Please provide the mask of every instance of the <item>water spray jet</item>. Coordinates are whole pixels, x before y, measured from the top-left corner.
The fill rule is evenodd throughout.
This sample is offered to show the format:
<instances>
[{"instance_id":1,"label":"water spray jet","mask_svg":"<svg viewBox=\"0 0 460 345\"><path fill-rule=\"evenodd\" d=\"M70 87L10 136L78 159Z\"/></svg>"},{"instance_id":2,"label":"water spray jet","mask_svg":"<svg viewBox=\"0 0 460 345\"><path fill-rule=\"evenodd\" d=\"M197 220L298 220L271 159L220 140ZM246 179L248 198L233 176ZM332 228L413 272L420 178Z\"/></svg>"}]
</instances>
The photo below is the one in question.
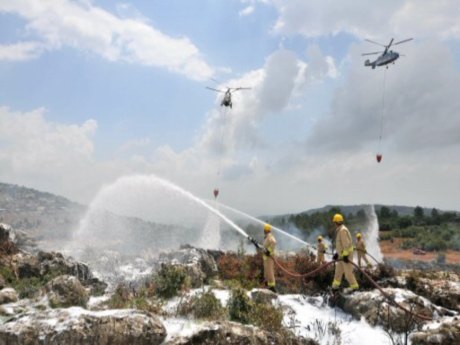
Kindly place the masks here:
<instances>
[{"instance_id":1,"label":"water spray jet","mask_svg":"<svg viewBox=\"0 0 460 345\"><path fill-rule=\"evenodd\" d=\"M90 248L99 245L103 246L108 242L117 240L123 244L123 236L131 241L130 222L125 222L128 218L141 220L150 219L153 229L155 224L178 224L182 232L188 230L185 225L189 226L190 222L183 219L187 217L194 217L191 221L192 223L200 212L195 208L187 214L183 214L178 210L182 206L198 206L216 216L247 239L248 235L245 231L217 209L191 193L169 181L153 175L136 175L122 177L110 185L101 190L91 204L89 210L81 222L80 228L73 238L75 243L88 243ZM152 246L160 249L167 249L155 242L155 233L153 239L144 241L143 245L152 240ZM197 240L195 233L191 233L190 240ZM185 232L181 233L179 240L186 239ZM186 201L184 205L179 204L180 201ZM111 214L116 220L111 219ZM155 191L162 193L158 195Z\"/></svg>"},{"instance_id":2,"label":"water spray jet","mask_svg":"<svg viewBox=\"0 0 460 345\"><path fill-rule=\"evenodd\" d=\"M241 211L221 203L216 202L218 205L232 212L247 218L253 221L262 225L266 225L266 222L259 219ZM271 224L272 225L272 229L283 235L288 237L304 245L310 250L314 250L314 246L309 243L304 241L289 233L279 228L274 226Z\"/></svg>"}]
</instances>

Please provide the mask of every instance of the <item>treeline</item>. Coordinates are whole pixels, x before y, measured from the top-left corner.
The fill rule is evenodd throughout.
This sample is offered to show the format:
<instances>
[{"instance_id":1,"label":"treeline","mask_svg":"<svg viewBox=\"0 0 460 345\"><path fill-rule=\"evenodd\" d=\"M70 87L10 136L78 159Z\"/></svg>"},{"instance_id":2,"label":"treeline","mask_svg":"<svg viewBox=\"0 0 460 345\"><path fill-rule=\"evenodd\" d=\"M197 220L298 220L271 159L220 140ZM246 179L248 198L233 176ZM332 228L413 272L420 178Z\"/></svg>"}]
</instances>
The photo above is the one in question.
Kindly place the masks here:
<instances>
[{"instance_id":1,"label":"treeline","mask_svg":"<svg viewBox=\"0 0 460 345\"><path fill-rule=\"evenodd\" d=\"M452 249L460 251L460 214L453 212L444 212L434 208L428 211L420 206L415 207L412 214L406 214L400 215L397 209L386 206L382 206L375 211L379 222L380 238L388 240L398 237L404 239L403 248L419 248L427 251ZM331 221L332 217L336 212L344 215L347 227L354 233L364 231L369 222L370 214L370 209L362 208L355 212L343 213L341 207L336 206L324 211L319 211L312 213L307 212L294 215L281 216L270 219L269 221L283 229L289 230L289 226L294 225L304 239L315 233L320 233L335 238L335 229Z\"/></svg>"},{"instance_id":2,"label":"treeline","mask_svg":"<svg viewBox=\"0 0 460 345\"><path fill-rule=\"evenodd\" d=\"M427 214L421 206L416 206L412 215L400 216L392 210L387 207L383 207L379 210L378 214L380 230L385 231L381 236L382 239L404 238L401 247L404 249L413 249L417 248L428 251L444 251L449 249L456 250L460 250L460 217L458 213L454 212L442 212L434 208Z\"/></svg>"},{"instance_id":3,"label":"treeline","mask_svg":"<svg viewBox=\"0 0 460 345\"><path fill-rule=\"evenodd\" d=\"M455 212L442 212L435 208L431 209L430 213L426 214L423 208L419 206L415 207L412 215L408 215L400 216L397 211L383 205L376 213L378 217L381 231L385 231L397 229L404 229L413 225L418 226L424 226L439 225L449 223L456 223L460 224L460 215Z\"/></svg>"}]
</instances>

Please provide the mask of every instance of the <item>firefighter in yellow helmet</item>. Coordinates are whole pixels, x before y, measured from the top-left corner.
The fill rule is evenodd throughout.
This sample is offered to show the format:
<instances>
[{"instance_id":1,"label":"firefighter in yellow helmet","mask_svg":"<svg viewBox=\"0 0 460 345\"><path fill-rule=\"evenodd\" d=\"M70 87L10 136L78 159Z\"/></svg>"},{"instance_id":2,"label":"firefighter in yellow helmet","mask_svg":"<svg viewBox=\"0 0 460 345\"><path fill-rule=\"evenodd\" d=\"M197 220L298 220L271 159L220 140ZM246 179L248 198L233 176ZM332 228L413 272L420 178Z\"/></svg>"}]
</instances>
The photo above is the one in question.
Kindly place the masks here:
<instances>
[{"instance_id":1,"label":"firefighter in yellow helmet","mask_svg":"<svg viewBox=\"0 0 460 345\"><path fill-rule=\"evenodd\" d=\"M366 254L367 252L364 240L363 239L362 235L359 231L356 236L357 241L356 243L356 247L358 259L358 266L361 267L361 260L363 260L368 268L372 266L368 260Z\"/></svg>"},{"instance_id":2,"label":"firefighter in yellow helmet","mask_svg":"<svg viewBox=\"0 0 460 345\"><path fill-rule=\"evenodd\" d=\"M317 241L318 241L317 250L317 263L322 264L323 264L326 262L325 258L325 254L328 247L327 246L323 241L323 237L322 236L318 236Z\"/></svg>"},{"instance_id":3,"label":"firefighter in yellow helmet","mask_svg":"<svg viewBox=\"0 0 460 345\"><path fill-rule=\"evenodd\" d=\"M263 245L264 249L263 253L264 271L264 278L266 283L271 291L276 292L275 271L275 264L274 260L276 244L276 240L272 233L272 228L270 224L266 224L264 228L265 239Z\"/></svg>"},{"instance_id":4,"label":"firefighter in yellow helmet","mask_svg":"<svg viewBox=\"0 0 460 345\"><path fill-rule=\"evenodd\" d=\"M336 264L334 279L332 285L332 289L339 289L344 274L352 290L357 290L359 287L353 272L353 265L350 263L353 259L353 243L351 235L348 229L344 225L344 220L342 214L335 214L332 220L336 227L336 252L332 258L337 261Z\"/></svg>"}]
</instances>

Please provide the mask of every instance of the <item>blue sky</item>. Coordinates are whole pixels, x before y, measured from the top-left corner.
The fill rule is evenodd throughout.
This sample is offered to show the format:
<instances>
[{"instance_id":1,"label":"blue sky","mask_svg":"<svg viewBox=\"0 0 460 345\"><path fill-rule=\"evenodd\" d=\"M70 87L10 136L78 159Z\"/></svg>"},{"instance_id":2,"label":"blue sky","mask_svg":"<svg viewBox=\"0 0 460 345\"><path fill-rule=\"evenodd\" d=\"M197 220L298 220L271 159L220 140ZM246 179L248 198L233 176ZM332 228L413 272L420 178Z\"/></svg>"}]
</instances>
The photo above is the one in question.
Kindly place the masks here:
<instances>
[{"instance_id":1,"label":"blue sky","mask_svg":"<svg viewBox=\"0 0 460 345\"><path fill-rule=\"evenodd\" d=\"M374 202L460 209L458 199L447 193L453 187L460 188L458 151L460 140L459 104L454 91L460 84L459 64L460 12L454 0L442 0L435 5L415 0L387 1L378 8L369 8L365 0L352 3L290 0L166 1L51 0L41 4L31 0L5 1L0 2L0 164L0 179L60 194L84 203L90 202L100 187L128 174L158 174L205 198L217 184L224 191L222 201L241 209L256 213L295 212L325 204ZM405 56L388 70L385 136L380 148L378 142L378 122L381 106L383 69L370 70L363 66L362 52L379 50L363 38L370 38L386 44L393 36L398 40L414 36L414 41L397 47ZM220 96L204 87L250 86L251 89L233 94L235 107L229 111L219 106ZM377 150L384 150L384 162L378 166L374 158ZM215 177L220 166L223 174ZM211 78L221 81L219 86Z\"/></svg>"}]
</instances>

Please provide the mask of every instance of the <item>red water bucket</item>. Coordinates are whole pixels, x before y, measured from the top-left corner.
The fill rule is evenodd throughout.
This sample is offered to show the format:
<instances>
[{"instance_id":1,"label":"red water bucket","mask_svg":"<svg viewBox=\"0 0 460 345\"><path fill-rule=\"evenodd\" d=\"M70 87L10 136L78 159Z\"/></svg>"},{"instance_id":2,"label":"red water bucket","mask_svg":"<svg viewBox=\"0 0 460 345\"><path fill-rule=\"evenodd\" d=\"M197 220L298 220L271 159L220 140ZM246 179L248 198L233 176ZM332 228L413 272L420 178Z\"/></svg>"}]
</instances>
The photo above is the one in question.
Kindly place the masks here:
<instances>
[{"instance_id":1,"label":"red water bucket","mask_svg":"<svg viewBox=\"0 0 460 345\"><path fill-rule=\"evenodd\" d=\"M376 157L377 162L380 163L382 159L382 154L377 154Z\"/></svg>"}]
</instances>

